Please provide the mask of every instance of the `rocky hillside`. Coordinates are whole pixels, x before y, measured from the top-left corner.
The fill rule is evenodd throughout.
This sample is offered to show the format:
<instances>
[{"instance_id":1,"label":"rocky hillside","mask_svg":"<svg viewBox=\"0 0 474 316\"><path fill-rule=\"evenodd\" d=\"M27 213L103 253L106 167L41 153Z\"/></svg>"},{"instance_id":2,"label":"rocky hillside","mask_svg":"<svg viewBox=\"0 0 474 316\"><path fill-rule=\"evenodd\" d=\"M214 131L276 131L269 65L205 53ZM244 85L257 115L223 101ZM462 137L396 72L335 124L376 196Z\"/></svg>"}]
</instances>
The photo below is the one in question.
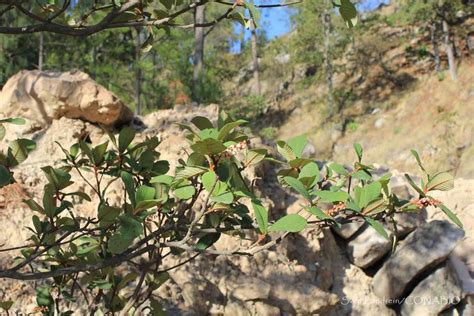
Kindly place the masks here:
<instances>
[{"instance_id":1,"label":"rocky hillside","mask_svg":"<svg viewBox=\"0 0 474 316\"><path fill-rule=\"evenodd\" d=\"M396 231L386 222L387 229L398 236L400 243L394 253L391 244L362 222L342 225L338 230L311 228L300 234L293 234L273 248L252 257L201 255L193 261L171 272L171 279L153 294L172 315L394 315L472 315L474 311L474 256L474 222L472 216L474 205L474 180L458 179L454 190L441 196L465 223L465 232L446 221L445 217L429 208L419 215L402 214ZM26 137L36 140L38 146L25 163L14 170L18 182L0 190L0 244L4 247L16 246L27 238L28 232L24 227L31 225L31 212L22 202L23 198L40 196L41 189L46 181L39 168L46 165L59 165L62 154L55 141L67 147L79 139L88 139L95 143L106 137L104 129L99 126L100 120L84 121L82 116L70 117L66 113L74 113L89 103L67 101L68 111L58 111L58 99L52 97L42 88L50 85L38 85L29 89L31 96L43 96L40 100L46 113L60 113L51 116L48 124L28 125L9 130L9 137ZM160 150L163 158L175 162L186 153L187 144L183 133L172 123L189 121L193 116L200 115L215 119L219 107L179 106L172 110L161 111L129 121L140 133L140 138L155 134L161 139ZM294 213L300 201L288 191L276 190L275 166L266 165L248 175L250 179L261 178L262 192L267 198L271 213ZM15 300L13 308L23 312L31 312L36 306L30 284L0 279L0 300ZM402 197L411 198L414 194L397 171L393 170L395 176L392 184ZM18 105L9 101L1 91L0 98L4 104L0 111L19 114ZM79 206L75 211L84 215L95 213L94 203L78 200ZM212 247L221 250L234 248L233 239L223 237ZM15 254L0 253L0 265L2 269L9 265ZM112 113L128 112L119 101L108 105ZM409 304L416 298L427 300L434 297L441 299L436 304ZM83 85L57 73L56 80L69 82L68 89ZM170 258L163 264L170 267L184 258ZM117 187L110 199L121 199L121 188ZM77 302L76 315L84 315L84 305ZM251 140L254 146L262 140L257 135ZM104 100L113 100L112 95L106 95ZM21 76L44 76L25 73ZM387 170L380 168L377 172L381 174ZM79 190L86 188L79 183ZM22 81L15 79L21 87ZM117 124L124 122L117 118ZM92 98L93 102L103 102Z\"/></svg>"},{"instance_id":2,"label":"rocky hillside","mask_svg":"<svg viewBox=\"0 0 474 316\"><path fill-rule=\"evenodd\" d=\"M451 170L459 177L474 178L474 158L472 114L474 110L474 92L472 84L474 77L474 18L469 18L454 31L457 59L458 81L452 81L447 70L447 59L441 42L440 47L441 68L444 72L436 75L429 29L419 25L395 26L387 22L396 7L392 5L367 15L362 23L364 31L354 32L354 42L335 60L334 91L337 109L334 116L329 117L326 102L325 68L321 66L298 62L290 50L291 38L298 35L292 33L270 44L262 51L261 66L261 84L265 102L254 127L256 132L268 139L286 139L299 134L308 134L314 147L314 158L351 162L354 157L350 148L355 141L363 145L369 161L381 163L392 168L407 170L413 172L417 171L417 165L408 157L410 148L416 148L432 169ZM240 74L225 84L230 104L224 104L230 109L240 106L245 109L257 107L251 102L242 101L252 90L253 82L250 65L243 65Z\"/></svg>"}]
</instances>

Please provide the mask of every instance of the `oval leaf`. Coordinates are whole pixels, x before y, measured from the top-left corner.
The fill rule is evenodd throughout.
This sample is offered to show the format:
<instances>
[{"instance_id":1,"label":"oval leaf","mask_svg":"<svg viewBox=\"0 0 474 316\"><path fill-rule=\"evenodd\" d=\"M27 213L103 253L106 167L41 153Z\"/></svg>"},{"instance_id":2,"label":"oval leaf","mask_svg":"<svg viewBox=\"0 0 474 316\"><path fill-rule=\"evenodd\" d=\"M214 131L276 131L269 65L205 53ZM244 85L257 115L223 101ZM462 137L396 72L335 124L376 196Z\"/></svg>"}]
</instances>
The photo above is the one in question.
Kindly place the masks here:
<instances>
[{"instance_id":1,"label":"oval leaf","mask_svg":"<svg viewBox=\"0 0 474 316\"><path fill-rule=\"evenodd\" d=\"M269 231L274 231L295 232L299 232L305 229L307 225L307 223L306 219L301 216L297 214L290 214L283 217L273 224L269 229Z\"/></svg>"}]
</instances>

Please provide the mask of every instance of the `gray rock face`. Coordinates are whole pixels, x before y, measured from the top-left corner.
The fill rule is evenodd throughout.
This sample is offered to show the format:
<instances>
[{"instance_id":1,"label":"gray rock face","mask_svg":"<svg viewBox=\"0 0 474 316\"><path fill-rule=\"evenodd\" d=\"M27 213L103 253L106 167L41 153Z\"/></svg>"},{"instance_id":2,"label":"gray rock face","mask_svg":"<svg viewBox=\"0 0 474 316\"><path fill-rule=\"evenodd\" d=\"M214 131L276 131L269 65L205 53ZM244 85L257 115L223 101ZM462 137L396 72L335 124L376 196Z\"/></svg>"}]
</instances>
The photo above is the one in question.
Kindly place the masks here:
<instances>
[{"instance_id":1,"label":"gray rock face","mask_svg":"<svg viewBox=\"0 0 474 316\"><path fill-rule=\"evenodd\" d=\"M448 263L442 267L438 268L435 272L430 275L418 284L411 293L405 300L402 306L401 313L402 316L418 315L435 316L452 305L458 304L462 298L462 291L460 287L460 283L448 260Z\"/></svg>"},{"instance_id":2,"label":"gray rock face","mask_svg":"<svg viewBox=\"0 0 474 316\"><path fill-rule=\"evenodd\" d=\"M364 224L364 222L362 221L356 221L352 222L344 222L346 223L340 222L341 226L332 228L335 233L339 236L344 239L348 239L352 237Z\"/></svg>"},{"instance_id":3,"label":"gray rock face","mask_svg":"<svg viewBox=\"0 0 474 316\"><path fill-rule=\"evenodd\" d=\"M404 293L408 284L417 276L435 266L446 258L455 247L457 243L464 235L464 231L452 224L446 221L432 221L419 228L407 237L402 245L374 276L373 283L374 292L381 298L388 299L399 299Z\"/></svg>"},{"instance_id":4,"label":"gray rock face","mask_svg":"<svg viewBox=\"0 0 474 316\"><path fill-rule=\"evenodd\" d=\"M423 225L426 221L426 211L427 210L423 209L416 212L397 213L393 216L397 224L397 237L402 238L412 232L418 227Z\"/></svg>"},{"instance_id":5,"label":"gray rock face","mask_svg":"<svg viewBox=\"0 0 474 316\"><path fill-rule=\"evenodd\" d=\"M350 261L360 268L366 268L371 266L391 250L391 242L383 237L371 227L366 226L361 233L360 233L348 243L347 250Z\"/></svg>"}]
</instances>

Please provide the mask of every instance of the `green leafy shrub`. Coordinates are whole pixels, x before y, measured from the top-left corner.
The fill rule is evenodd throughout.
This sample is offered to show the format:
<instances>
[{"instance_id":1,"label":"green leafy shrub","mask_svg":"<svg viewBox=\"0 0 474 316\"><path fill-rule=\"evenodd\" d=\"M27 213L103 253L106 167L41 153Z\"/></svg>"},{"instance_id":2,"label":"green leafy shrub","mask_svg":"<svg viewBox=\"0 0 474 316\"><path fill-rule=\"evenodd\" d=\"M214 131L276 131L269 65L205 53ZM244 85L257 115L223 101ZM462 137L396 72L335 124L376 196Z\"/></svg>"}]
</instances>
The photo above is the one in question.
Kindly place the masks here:
<instances>
[{"instance_id":1,"label":"green leafy shrub","mask_svg":"<svg viewBox=\"0 0 474 316\"><path fill-rule=\"evenodd\" d=\"M259 134L262 138L270 140L270 139L274 139L277 132L277 128L275 127L265 127L259 131Z\"/></svg>"},{"instance_id":2,"label":"green leafy shrub","mask_svg":"<svg viewBox=\"0 0 474 316\"><path fill-rule=\"evenodd\" d=\"M251 255L269 248L290 233L300 232L310 225L337 226L340 219L363 219L383 236L390 238L380 221L386 220L395 224L394 214L402 212L416 211L428 205L439 207L456 225L463 226L458 218L445 205L429 196L433 190L450 190L453 186L453 177L448 173L427 174L416 151L412 152L424 174L421 184L415 184L410 176L406 175L407 180L419 194L419 198L411 201L403 201L391 191L389 184L391 175L387 174L375 179L372 174L374 167L362 163L363 151L361 145L355 144L354 148L358 158L351 168L330 162L321 170L316 162L302 156L308 140L303 135L286 141L277 141L277 150L282 159L269 156L266 149L249 147L249 137L240 128L246 121L232 119L222 111L215 125L206 117L195 117L189 125L179 124L187 133L191 151L188 157L180 158L175 170L170 172L170 162L161 159L158 149L160 142L157 137L149 137L140 142L134 142L135 130L129 127L122 129L117 137L110 133L108 141L95 146L81 141L66 149L62 147L65 157L61 168L46 167L42 168L47 181L40 202L32 199L24 201L33 212L30 238L26 246L20 248L21 257L17 257L8 269L0 271L0 277L24 280L49 279L48 284L37 289L37 304L46 311L58 310L67 313L62 303L77 299L68 294L77 282L88 285L82 294L97 303L102 302L105 311L136 310L149 298L149 293L161 286L169 277L166 271L174 268L161 269L162 259L168 255L179 256L184 252L226 255ZM268 209L242 174L246 169L265 160L276 163L281 167L276 176L282 187L302 197L301 209L295 213L282 216L272 222ZM225 234L241 239L249 238L248 231L257 233L260 237L252 244L241 243L238 248L226 251L215 250L212 246ZM75 206L76 197L89 201L96 200L96 217L83 217ZM109 201L108 194L114 181L123 188L123 200L120 206ZM1 161L1 170L8 170L11 161L21 161L24 156L18 155L13 146ZM91 188L96 197L91 197L84 192L70 190L76 180L74 174ZM124 298L123 289L136 278L136 291L130 296ZM0 179L3 185L13 181L10 173L3 172ZM161 305L152 299L150 307L158 313ZM14 119L1 122L22 123ZM25 152L32 149L28 141ZM25 270L29 266L42 269ZM19 251L15 248L1 251Z\"/></svg>"}]
</instances>

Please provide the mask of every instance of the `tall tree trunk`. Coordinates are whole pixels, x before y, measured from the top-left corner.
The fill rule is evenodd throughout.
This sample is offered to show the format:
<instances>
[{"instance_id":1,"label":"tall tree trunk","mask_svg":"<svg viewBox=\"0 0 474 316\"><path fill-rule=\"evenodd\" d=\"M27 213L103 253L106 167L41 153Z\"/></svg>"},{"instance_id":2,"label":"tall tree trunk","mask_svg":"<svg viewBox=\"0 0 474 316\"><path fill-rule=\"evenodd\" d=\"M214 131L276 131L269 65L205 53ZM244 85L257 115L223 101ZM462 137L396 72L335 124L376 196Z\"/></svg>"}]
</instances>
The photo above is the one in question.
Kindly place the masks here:
<instances>
[{"instance_id":1,"label":"tall tree trunk","mask_svg":"<svg viewBox=\"0 0 474 316\"><path fill-rule=\"evenodd\" d=\"M331 21L331 13L329 7L330 3L331 2L327 1L327 6L323 14L324 39L324 56L326 68L326 77L328 92L327 98L328 112L331 117L334 113L333 82L333 69L330 43L331 29L332 28Z\"/></svg>"},{"instance_id":2,"label":"tall tree trunk","mask_svg":"<svg viewBox=\"0 0 474 316\"><path fill-rule=\"evenodd\" d=\"M444 41L446 53L448 58L448 62L449 70L452 80L456 80L457 78L456 67L454 53L453 47L450 36L449 30L449 26L446 20L444 18L442 22L444 37Z\"/></svg>"},{"instance_id":3,"label":"tall tree trunk","mask_svg":"<svg viewBox=\"0 0 474 316\"><path fill-rule=\"evenodd\" d=\"M437 34L438 36L438 25L436 21L432 21L432 23L430 27L430 33L431 41L433 48L433 52L435 65L435 69L436 73L440 73L441 72L440 59L438 41Z\"/></svg>"},{"instance_id":4,"label":"tall tree trunk","mask_svg":"<svg viewBox=\"0 0 474 316\"><path fill-rule=\"evenodd\" d=\"M135 99L136 105L135 114L140 115L142 111L141 96L141 89L142 73L140 65L140 55L141 49L140 30L139 28L135 28L135 81Z\"/></svg>"},{"instance_id":5,"label":"tall tree trunk","mask_svg":"<svg viewBox=\"0 0 474 316\"><path fill-rule=\"evenodd\" d=\"M261 94L261 90L260 81L258 54L258 49L257 34L255 29L254 28L252 29L251 38L252 62L253 66L253 73L254 83L253 90L254 94L259 95Z\"/></svg>"},{"instance_id":6,"label":"tall tree trunk","mask_svg":"<svg viewBox=\"0 0 474 316\"><path fill-rule=\"evenodd\" d=\"M204 27L195 27L194 30L195 48L194 46L193 66L194 64L193 74L192 97L193 101L197 101L198 96L197 93L198 87L200 83L200 77L204 67L203 59L204 59ZM199 6L195 8L194 16L194 20L195 24L200 24L204 23L205 19L205 6Z\"/></svg>"},{"instance_id":7,"label":"tall tree trunk","mask_svg":"<svg viewBox=\"0 0 474 316\"><path fill-rule=\"evenodd\" d=\"M44 46L44 33L42 32L40 32L39 37L39 45L38 62L38 70L41 71L43 70Z\"/></svg>"}]
</instances>

